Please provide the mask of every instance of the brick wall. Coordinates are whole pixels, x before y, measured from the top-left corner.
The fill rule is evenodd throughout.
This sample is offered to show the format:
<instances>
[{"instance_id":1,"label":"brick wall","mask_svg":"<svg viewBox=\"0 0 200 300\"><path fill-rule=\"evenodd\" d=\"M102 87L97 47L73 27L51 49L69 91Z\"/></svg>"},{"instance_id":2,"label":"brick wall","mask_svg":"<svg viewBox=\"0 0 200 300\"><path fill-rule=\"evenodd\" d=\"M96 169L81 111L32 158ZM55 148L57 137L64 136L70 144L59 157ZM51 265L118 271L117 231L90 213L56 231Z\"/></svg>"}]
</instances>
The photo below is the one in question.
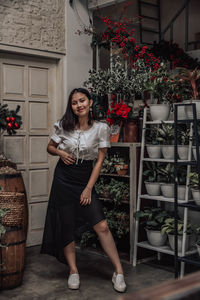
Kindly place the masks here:
<instances>
[{"instance_id":1,"label":"brick wall","mask_svg":"<svg viewBox=\"0 0 200 300\"><path fill-rule=\"evenodd\" d=\"M0 43L42 50L57 52L64 52L65 48L65 0L0 0Z\"/></svg>"}]
</instances>

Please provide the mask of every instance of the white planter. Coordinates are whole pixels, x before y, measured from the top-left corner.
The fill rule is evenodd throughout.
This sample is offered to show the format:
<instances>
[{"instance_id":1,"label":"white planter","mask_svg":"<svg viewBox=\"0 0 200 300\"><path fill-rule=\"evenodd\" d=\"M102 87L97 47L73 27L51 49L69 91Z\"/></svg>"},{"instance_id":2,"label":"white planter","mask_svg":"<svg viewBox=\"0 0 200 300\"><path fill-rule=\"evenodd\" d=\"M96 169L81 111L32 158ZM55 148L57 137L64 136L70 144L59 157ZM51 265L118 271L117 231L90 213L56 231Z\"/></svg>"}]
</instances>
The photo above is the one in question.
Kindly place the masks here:
<instances>
[{"instance_id":1,"label":"white planter","mask_svg":"<svg viewBox=\"0 0 200 300\"><path fill-rule=\"evenodd\" d=\"M185 111L188 119L192 119L194 118L193 114L193 110L192 106L185 106ZM197 119L200 119L200 100L192 100L192 103L195 103L196 107ZM189 100L187 100L182 103L191 103L191 101Z\"/></svg>"},{"instance_id":2,"label":"white planter","mask_svg":"<svg viewBox=\"0 0 200 300\"><path fill-rule=\"evenodd\" d=\"M186 186L184 185L178 185L178 200L185 200L186 188ZM189 189L189 192L188 199L191 199L191 192Z\"/></svg>"},{"instance_id":3,"label":"white planter","mask_svg":"<svg viewBox=\"0 0 200 300\"><path fill-rule=\"evenodd\" d=\"M172 145L162 145L162 149L160 150L162 150L162 154L165 159L174 159L174 146Z\"/></svg>"},{"instance_id":4,"label":"white planter","mask_svg":"<svg viewBox=\"0 0 200 300\"><path fill-rule=\"evenodd\" d=\"M149 158L155 159L160 158L161 158L161 145L146 145L147 151Z\"/></svg>"},{"instance_id":5,"label":"white planter","mask_svg":"<svg viewBox=\"0 0 200 300\"><path fill-rule=\"evenodd\" d=\"M145 181L145 184L146 190L148 194L148 195L153 196L159 196L161 194L160 185L159 183L155 182L149 182Z\"/></svg>"},{"instance_id":6,"label":"white planter","mask_svg":"<svg viewBox=\"0 0 200 300\"><path fill-rule=\"evenodd\" d=\"M150 111L151 119L154 121L164 121L168 120L170 112L170 106L167 104L151 104L150 107Z\"/></svg>"},{"instance_id":7,"label":"white planter","mask_svg":"<svg viewBox=\"0 0 200 300\"><path fill-rule=\"evenodd\" d=\"M172 183L162 183L161 186L161 191L163 196L167 198L174 198L174 184Z\"/></svg>"},{"instance_id":8,"label":"white planter","mask_svg":"<svg viewBox=\"0 0 200 300\"><path fill-rule=\"evenodd\" d=\"M188 159L188 155L189 147L188 145L178 145L178 153L180 160L186 160Z\"/></svg>"},{"instance_id":9,"label":"white planter","mask_svg":"<svg viewBox=\"0 0 200 300\"><path fill-rule=\"evenodd\" d=\"M200 190L198 189L191 189L192 193L193 199L197 205L200 205Z\"/></svg>"},{"instance_id":10,"label":"white planter","mask_svg":"<svg viewBox=\"0 0 200 300\"><path fill-rule=\"evenodd\" d=\"M195 145L193 148L192 146L192 152L195 160L197 160L196 149ZM200 146L199 148L199 156L200 154Z\"/></svg>"},{"instance_id":11,"label":"white planter","mask_svg":"<svg viewBox=\"0 0 200 300\"><path fill-rule=\"evenodd\" d=\"M167 239L167 235L165 232L164 234L159 231L152 230L146 229L147 234L148 242L153 246L159 247L164 245Z\"/></svg>"},{"instance_id":12,"label":"white planter","mask_svg":"<svg viewBox=\"0 0 200 300\"><path fill-rule=\"evenodd\" d=\"M200 245L196 244L197 250L200 257Z\"/></svg>"},{"instance_id":13,"label":"white planter","mask_svg":"<svg viewBox=\"0 0 200 300\"><path fill-rule=\"evenodd\" d=\"M170 234L168 234L169 243L172 250L175 250L174 235ZM182 240L183 236L182 235L178 235L178 252L181 252L182 250ZM189 248L189 239L190 235L186 235L185 251L187 251Z\"/></svg>"}]
</instances>

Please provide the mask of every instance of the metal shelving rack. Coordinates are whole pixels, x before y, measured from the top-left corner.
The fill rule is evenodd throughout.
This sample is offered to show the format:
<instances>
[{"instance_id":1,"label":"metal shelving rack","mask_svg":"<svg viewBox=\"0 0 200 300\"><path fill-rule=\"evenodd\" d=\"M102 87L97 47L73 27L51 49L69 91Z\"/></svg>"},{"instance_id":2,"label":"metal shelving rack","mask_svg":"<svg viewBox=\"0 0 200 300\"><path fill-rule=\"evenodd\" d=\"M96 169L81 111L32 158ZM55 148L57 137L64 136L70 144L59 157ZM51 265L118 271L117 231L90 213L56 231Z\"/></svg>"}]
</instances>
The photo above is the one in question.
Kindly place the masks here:
<instances>
[{"instance_id":1,"label":"metal shelving rack","mask_svg":"<svg viewBox=\"0 0 200 300\"><path fill-rule=\"evenodd\" d=\"M176 155L176 159L171 160L163 159L164 158L157 159L153 159L144 157L145 143L145 133L147 124L152 125L158 125L163 123L168 124L175 124L174 120L162 121L147 121L147 113L148 111L146 107L144 111L143 124L142 138L141 147L140 166L139 173L139 180L137 202L136 211L139 211L141 206L141 201L144 199L148 199L153 201L162 202L174 203L174 207L176 207L176 213L175 224L177 227L177 212L178 206L184 206L184 228L188 227L187 226L187 211L190 204L188 197L189 193L189 189L186 184L186 195L185 200L181 200L177 199L177 173L175 173L176 177L176 187L173 189L176 189L176 198L166 198L162 196L150 196L147 194L142 194L142 187L143 165L144 161L151 161L158 162L173 163L177 166L187 165L187 185L189 182L188 175L190 171L191 166L196 164L196 162L191 160L192 142L191 140L189 144L189 149L188 160L178 160L177 145L177 121L175 126L176 128L176 140L174 149ZM175 251L171 250L169 246L156 247L151 245L146 241L138 242L139 220L135 220L135 232L133 262L133 266L136 266L137 262L137 248L139 247L148 249L156 251L158 254L158 259L160 253L164 253L175 256L175 273L177 272L178 266L178 260L182 260L181 269L181 273L184 274L184 261L192 255L198 251L196 249L192 249L186 252L185 250L186 234L183 235L182 249L181 253L178 253L177 240L177 234L175 240ZM192 123L192 120L181 120L182 123L187 122ZM192 127L191 125L190 136L192 133ZM177 112L176 115L177 118Z\"/></svg>"},{"instance_id":2,"label":"metal shelving rack","mask_svg":"<svg viewBox=\"0 0 200 300\"><path fill-rule=\"evenodd\" d=\"M196 211L200 211L200 207L193 203L195 202L180 203L177 198L177 183L178 185L177 175L178 169L181 164L178 160L177 130L178 124L185 123L190 123L190 137L193 137L193 132L195 137L196 153L196 161L191 161L191 146L188 157L188 161L185 161L184 164L187 165L188 171L189 174L192 165L197 167L198 174L199 178L199 187L200 185L200 159L199 150L198 129L198 125L196 109L196 105L192 103L189 104L178 104L174 106L174 135L175 139L174 144L174 202L175 224L175 278L177 278L179 273L178 262L181 262L181 266L180 277L184 276L185 263L188 263L200 266L200 261L192 253L191 255L185 252L185 248L186 232L188 217L188 208ZM184 207L184 221L182 255L179 255L178 250L178 236L177 231L178 213L178 207ZM178 106L192 106L193 118L194 119L178 120ZM189 179L187 175L187 180L186 184L189 185ZM192 144L192 139L189 143Z\"/></svg>"},{"instance_id":3,"label":"metal shelving rack","mask_svg":"<svg viewBox=\"0 0 200 300\"><path fill-rule=\"evenodd\" d=\"M100 176L105 176L117 178L126 178L129 183L130 193L130 197L129 201L123 201L121 202L125 205L129 205L129 209L130 223L129 222L130 230L130 237L129 241L130 245L130 263L132 263L133 255L133 250L134 230L134 226L133 213L135 209L136 204L137 190L137 162L139 159L138 154L139 156L139 153L140 143L130 143L118 142L116 143L111 143L111 151L115 151L116 147L118 152L120 152L119 148L126 148L128 149L129 157L129 175L107 174L106 172L105 174L101 173ZM100 200L105 201L111 201L112 203L112 199L100 198Z\"/></svg>"}]
</instances>

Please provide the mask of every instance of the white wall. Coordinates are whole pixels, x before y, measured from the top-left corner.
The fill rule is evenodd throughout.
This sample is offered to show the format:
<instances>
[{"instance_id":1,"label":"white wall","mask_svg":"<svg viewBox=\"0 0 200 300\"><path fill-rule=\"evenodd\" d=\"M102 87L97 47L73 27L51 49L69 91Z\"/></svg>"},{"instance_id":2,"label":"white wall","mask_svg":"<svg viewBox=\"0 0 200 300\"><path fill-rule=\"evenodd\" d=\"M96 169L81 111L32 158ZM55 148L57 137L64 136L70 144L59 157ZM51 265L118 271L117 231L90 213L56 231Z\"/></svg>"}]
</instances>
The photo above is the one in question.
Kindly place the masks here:
<instances>
[{"instance_id":1,"label":"white wall","mask_svg":"<svg viewBox=\"0 0 200 300\"><path fill-rule=\"evenodd\" d=\"M161 0L161 23L162 29L166 27L172 18L176 13L180 7L184 4L185 0L175 0L171 1ZM200 20L200 1L198 0L192 0L190 1L189 18L189 41L194 41L195 39L195 33L200 31L199 18ZM184 47L185 37L185 12L184 10L177 20L174 27L174 41L180 45L182 47ZM170 36L165 36L168 37Z\"/></svg>"},{"instance_id":2,"label":"white wall","mask_svg":"<svg viewBox=\"0 0 200 300\"><path fill-rule=\"evenodd\" d=\"M90 46L91 40L91 36L85 35L79 35L75 33L78 29L82 31L82 21L85 25L89 25L89 20L87 8L86 4L87 0L78 1L80 0L73 0L74 3L72 7L70 6L69 1L66 1L66 55L64 67L64 84L66 99L63 99L64 110L67 102L68 95L73 88L82 86L83 82L87 79L89 69L92 68L92 50Z\"/></svg>"}]
</instances>

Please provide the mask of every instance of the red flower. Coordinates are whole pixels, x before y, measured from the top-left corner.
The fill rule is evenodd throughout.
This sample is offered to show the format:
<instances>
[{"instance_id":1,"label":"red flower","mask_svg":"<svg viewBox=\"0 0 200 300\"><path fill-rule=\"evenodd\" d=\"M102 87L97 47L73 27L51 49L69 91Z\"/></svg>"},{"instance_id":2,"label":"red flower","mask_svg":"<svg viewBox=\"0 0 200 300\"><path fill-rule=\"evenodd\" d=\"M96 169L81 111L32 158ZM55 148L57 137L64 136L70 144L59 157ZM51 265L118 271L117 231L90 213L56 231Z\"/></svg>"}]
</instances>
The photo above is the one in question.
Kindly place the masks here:
<instances>
[{"instance_id":1,"label":"red flower","mask_svg":"<svg viewBox=\"0 0 200 300\"><path fill-rule=\"evenodd\" d=\"M10 130L12 127L12 123L8 123L7 125Z\"/></svg>"},{"instance_id":2,"label":"red flower","mask_svg":"<svg viewBox=\"0 0 200 300\"><path fill-rule=\"evenodd\" d=\"M6 121L9 122L10 121L10 117L6 117Z\"/></svg>"}]
</instances>

